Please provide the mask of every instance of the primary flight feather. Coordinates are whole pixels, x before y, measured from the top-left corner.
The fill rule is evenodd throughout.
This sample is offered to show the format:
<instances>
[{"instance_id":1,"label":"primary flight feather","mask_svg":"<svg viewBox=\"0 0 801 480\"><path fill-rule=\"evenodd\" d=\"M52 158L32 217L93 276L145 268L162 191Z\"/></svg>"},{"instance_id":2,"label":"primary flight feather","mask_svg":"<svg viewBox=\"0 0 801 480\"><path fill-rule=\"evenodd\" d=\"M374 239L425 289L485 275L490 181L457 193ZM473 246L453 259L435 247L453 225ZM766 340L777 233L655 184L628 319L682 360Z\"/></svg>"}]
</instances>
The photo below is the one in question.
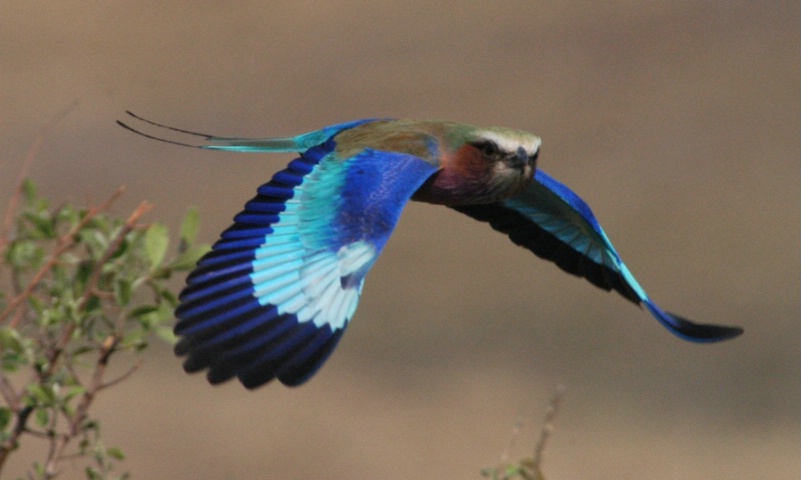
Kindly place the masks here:
<instances>
[{"instance_id":1,"label":"primary flight feather","mask_svg":"<svg viewBox=\"0 0 801 480\"><path fill-rule=\"evenodd\" d=\"M541 139L526 132L498 127L481 128L455 122L384 119L369 119L340 124L294 137L270 138L237 138L208 135L158 124L128 112L133 119L200 140L194 144L150 135L119 121L119 125L146 137L175 144L206 149L242 152L299 152L299 156L260 188L189 276L176 311L177 355L188 357L183 365L187 372L206 370L209 382L220 383L236 377L249 389L276 379L291 387L306 382L330 355L355 312L365 276L379 256L409 199L448 206L507 234L513 242L606 290L613 290L646 309L671 332L687 341L716 342L742 334L742 328L695 323L664 311L651 300L622 261L586 203L571 190L536 167Z\"/></svg>"}]
</instances>

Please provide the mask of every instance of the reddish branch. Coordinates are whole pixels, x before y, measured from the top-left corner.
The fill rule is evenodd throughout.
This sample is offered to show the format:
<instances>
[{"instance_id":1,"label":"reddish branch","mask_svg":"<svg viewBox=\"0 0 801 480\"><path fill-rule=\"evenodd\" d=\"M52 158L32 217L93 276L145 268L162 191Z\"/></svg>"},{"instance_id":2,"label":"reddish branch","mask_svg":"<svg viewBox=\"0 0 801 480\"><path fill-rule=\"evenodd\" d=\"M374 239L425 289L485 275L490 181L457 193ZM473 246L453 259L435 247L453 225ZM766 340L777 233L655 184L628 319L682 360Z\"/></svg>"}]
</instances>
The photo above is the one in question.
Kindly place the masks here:
<instances>
[{"instance_id":1,"label":"reddish branch","mask_svg":"<svg viewBox=\"0 0 801 480\"><path fill-rule=\"evenodd\" d=\"M39 151L52 130L68 115L80 104L80 100L76 99L66 107L51 118L38 134L32 145L28 150L19 174L17 185L9 203L0 233L0 252L2 252L7 243L17 209L22 197L24 181L27 175L30 166Z\"/></svg>"},{"instance_id":2,"label":"reddish branch","mask_svg":"<svg viewBox=\"0 0 801 480\"><path fill-rule=\"evenodd\" d=\"M0 323L4 322L12 312L16 312L15 316L8 325L14 328L20 320L23 310L17 310L17 307L27 300L45 277L60 260L61 256L76 245L76 236L88 223L100 214L108 210L124 191L124 187L120 187L108 200L98 207L91 207L82 220L56 241L56 245L48 260L34 275L20 294L16 295L9 303L7 307L0 315Z\"/></svg>"}]
</instances>

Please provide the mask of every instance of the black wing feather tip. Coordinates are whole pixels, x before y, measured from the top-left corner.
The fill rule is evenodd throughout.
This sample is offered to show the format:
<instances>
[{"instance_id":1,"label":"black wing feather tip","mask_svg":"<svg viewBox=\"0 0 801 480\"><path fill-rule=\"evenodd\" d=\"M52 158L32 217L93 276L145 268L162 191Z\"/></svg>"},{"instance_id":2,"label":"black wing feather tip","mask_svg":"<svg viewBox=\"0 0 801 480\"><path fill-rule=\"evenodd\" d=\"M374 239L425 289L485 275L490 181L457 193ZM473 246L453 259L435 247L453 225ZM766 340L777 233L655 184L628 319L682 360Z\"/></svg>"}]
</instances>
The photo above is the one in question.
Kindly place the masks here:
<instances>
[{"instance_id":1,"label":"black wing feather tip","mask_svg":"<svg viewBox=\"0 0 801 480\"><path fill-rule=\"evenodd\" d=\"M299 386L306 382L317 372L332 353L341 338L343 330L339 330L332 332L330 328L326 326L325 331L320 333L327 338L319 345L315 345L308 351L300 352L288 362L287 366L283 367L277 372L276 376L282 384L291 387Z\"/></svg>"},{"instance_id":2,"label":"black wing feather tip","mask_svg":"<svg viewBox=\"0 0 801 480\"><path fill-rule=\"evenodd\" d=\"M675 325L673 329L678 336L691 340L701 342L716 342L728 340L735 338L744 333L744 329L737 326L729 326L709 324L702 324L693 322L683 317L670 312L664 312L668 315L675 321Z\"/></svg>"}]
</instances>

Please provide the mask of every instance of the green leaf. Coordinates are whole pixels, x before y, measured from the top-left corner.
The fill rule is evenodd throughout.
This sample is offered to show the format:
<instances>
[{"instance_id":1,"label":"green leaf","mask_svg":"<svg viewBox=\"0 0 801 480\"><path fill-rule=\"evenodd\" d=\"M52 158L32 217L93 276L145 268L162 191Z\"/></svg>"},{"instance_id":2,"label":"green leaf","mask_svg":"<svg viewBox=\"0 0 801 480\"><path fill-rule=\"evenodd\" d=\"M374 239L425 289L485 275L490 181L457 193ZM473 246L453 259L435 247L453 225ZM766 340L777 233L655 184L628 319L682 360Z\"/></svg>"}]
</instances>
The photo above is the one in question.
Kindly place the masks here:
<instances>
[{"instance_id":1,"label":"green leaf","mask_svg":"<svg viewBox=\"0 0 801 480\"><path fill-rule=\"evenodd\" d=\"M22 186L23 197L26 204L33 204L38 196L37 188L35 184L31 179L26 177L23 181Z\"/></svg>"},{"instance_id":2,"label":"green leaf","mask_svg":"<svg viewBox=\"0 0 801 480\"><path fill-rule=\"evenodd\" d=\"M9 350L18 353L23 353L25 349L23 342L18 331L14 328L8 326L0 327L0 344L3 348L3 350Z\"/></svg>"},{"instance_id":3,"label":"green leaf","mask_svg":"<svg viewBox=\"0 0 801 480\"><path fill-rule=\"evenodd\" d=\"M161 298L161 299L167 303L170 309L174 309L178 304L178 297L171 291L165 288L158 290L158 294Z\"/></svg>"},{"instance_id":4,"label":"green leaf","mask_svg":"<svg viewBox=\"0 0 801 480\"><path fill-rule=\"evenodd\" d=\"M129 279L122 277L117 277L114 286L114 294L116 303L120 306L123 307L127 306L130 303L132 291L132 285Z\"/></svg>"},{"instance_id":5,"label":"green leaf","mask_svg":"<svg viewBox=\"0 0 801 480\"><path fill-rule=\"evenodd\" d=\"M161 224L153 224L147 229L144 240L146 254L152 268L155 269L160 265L164 258L169 244L168 231L167 227Z\"/></svg>"},{"instance_id":6,"label":"green leaf","mask_svg":"<svg viewBox=\"0 0 801 480\"><path fill-rule=\"evenodd\" d=\"M106 449L106 453L108 456L117 460L124 460L125 457L123 452L118 448L114 447L108 447L110 448Z\"/></svg>"},{"instance_id":7,"label":"green leaf","mask_svg":"<svg viewBox=\"0 0 801 480\"><path fill-rule=\"evenodd\" d=\"M192 245L182 252L177 259L170 263L170 267L175 270L182 271L193 269L197 263L205 254L209 252L211 248L208 244L202 244L198 245Z\"/></svg>"},{"instance_id":8,"label":"green leaf","mask_svg":"<svg viewBox=\"0 0 801 480\"><path fill-rule=\"evenodd\" d=\"M85 260L80 260L75 267L74 276L74 281L77 287L77 291L83 292L84 289L92 273L94 265L92 262Z\"/></svg>"},{"instance_id":9,"label":"green leaf","mask_svg":"<svg viewBox=\"0 0 801 480\"><path fill-rule=\"evenodd\" d=\"M9 408L5 407L0 407L0 430L5 430L6 428L10 424L12 416L12 412Z\"/></svg>"},{"instance_id":10,"label":"green leaf","mask_svg":"<svg viewBox=\"0 0 801 480\"><path fill-rule=\"evenodd\" d=\"M180 235L181 246L180 249L182 251L186 248L194 243L199 229L199 210L195 207L191 207L188 211L184 218L181 226Z\"/></svg>"},{"instance_id":11,"label":"green leaf","mask_svg":"<svg viewBox=\"0 0 801 480\"><path fill-rule=\"evenodd\" d=\"M175 345L178 341L178 337L173 333L173 327L169 326L160 326L155 329L156 335L167 343L171 345Z\"/></svg>"},{"instance_id":12,"label":"green leaf","mask_svg":"<svg viewBox=\"0 0 801 480\"><path fill-rule=\"evenodd\" d=\"M64 389L62 396L65 401L69 401L76 396L82 395L86 392L86 388L80 385L74 385Z\"/></svg>"},{"instance_id":13,"label":"green leaf","mask_svg":"<svg viewBox=\"0 0 801 480\"><path fill-rule=\"evenodd\" d=\"M99 472L94 468L90 466L86 466L88 467L85 467L85 471L86 475L89 480L101 480L102 476L100 472Z\"/></svg>"},{"instance_id":14,"label":"green leaf","mask_svg":"<svg viewBox=\"0 0 801 480\"><path fill-rule=\"evenodd\" d=\"M13 268L22 269L32 269L39 266L45 255L45 251L38 245L31 241L21 241L17 240L10 244L6 252L6 260Z\"/></svg>"},{"instance_id":15,"label":"green leaf","mask_svg":"<svg viewBox=\"0 0 801 480\"><path fill-rule=\"evenodd\" d=\"M51 404L55 399L55 395L51 387L42 385L34 384L30 384L25 387L27 391L33 400L38 404L43 405L47 405Z\"/></svg>"},{"instance_id":16,"label":"green leaf","mask_svg":"<svg viewBox=\"0 0 801 480\"><path fill-rule=\"evenodd\" d=\"M54 222L47 211L36 213L29 212L23 213L23 218L27 220L34 229L31 233L33 238L40 239L52 239L56 238L57 234Z\"/></svg>"},{"instance_id":17,"label":"green leaf","mask_svg":"<svg viewBox=\"0 0 801 480\"><path fill-rule=\"evenodd\" d=\"M49 424L50 416L49 411L43 408L35 409L35 417L37 425L41 427L45 427Z\"/></svg>"},{"instance_id":18,"label":"green leaf","mask_svg":"<svg viewBox=\"0 0 801 480\"><path fill-rule=\"evenodd\" d=\"M132 349L136 351L141 351L146 348L147 344L146 336L144 330L136 330L125 335L121 340L118 345L120 350Z\"/></svg>"},{"instance_id":19,"label":"green leaf","mask_svg":"<svg viewBox=\"0 0 801 480\"><path fill-rule=\"evenodd\" d=\"M60 221L64 221L71 227L77 224L80 220L80 212L74 205L68 204L62 207L57 213L57 217Z\"/></svg>"},{"instance_id":20,"label":"green leaf","mask_svg":"<svg viewBox=\"0 0 801 480\"><path fill-rule=\"evenodd\" d=\"M141 317L148 314L154 312L159 309L159 305L153 304L146 304L133 308L128 314L128 318L131 319Z\"/></svg>"}]
</instances>

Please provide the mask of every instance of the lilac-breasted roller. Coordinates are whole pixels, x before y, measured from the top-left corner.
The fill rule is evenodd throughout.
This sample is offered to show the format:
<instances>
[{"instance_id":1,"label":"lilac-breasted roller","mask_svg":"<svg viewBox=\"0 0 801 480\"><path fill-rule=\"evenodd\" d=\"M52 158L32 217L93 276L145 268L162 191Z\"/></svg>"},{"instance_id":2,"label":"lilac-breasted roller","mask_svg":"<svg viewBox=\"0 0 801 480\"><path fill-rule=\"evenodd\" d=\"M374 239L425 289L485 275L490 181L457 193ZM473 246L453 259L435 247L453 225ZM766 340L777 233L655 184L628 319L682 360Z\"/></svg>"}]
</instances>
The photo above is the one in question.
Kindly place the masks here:
<instances>
[{"instance_id":1,"label":"lilac-breasted roller","mask_svg":"<svg viewBox=\"0 0 801 480\"><path fill-rule=\"evenodd\" d=\"M293 137L251 139L222 137L168 127L130 114L134 119L200 140L195 143L175 141L143 133L119 121L122 126L150 138L204 149L243 152L299 152L299 156L261 187L188 277L176 313L177 355L187 357L183 366L188 373L208 369L207 378L213 385L237 377L246 388L255 388L275 378L290 387L306 382L330 355L356 311L365 276L379 256L408 200L444 205L480 221L509 236L514 243L605 290L614 290L633 303L644 306L663 326L682 339L712 343L742 334L742 328L699 324L660 309L632 276L586 203L570 189L536 167L541 140L535 135L507 128L484 128L448 121L366 119L331 126Z\"/></svg>"}]
</instances>

